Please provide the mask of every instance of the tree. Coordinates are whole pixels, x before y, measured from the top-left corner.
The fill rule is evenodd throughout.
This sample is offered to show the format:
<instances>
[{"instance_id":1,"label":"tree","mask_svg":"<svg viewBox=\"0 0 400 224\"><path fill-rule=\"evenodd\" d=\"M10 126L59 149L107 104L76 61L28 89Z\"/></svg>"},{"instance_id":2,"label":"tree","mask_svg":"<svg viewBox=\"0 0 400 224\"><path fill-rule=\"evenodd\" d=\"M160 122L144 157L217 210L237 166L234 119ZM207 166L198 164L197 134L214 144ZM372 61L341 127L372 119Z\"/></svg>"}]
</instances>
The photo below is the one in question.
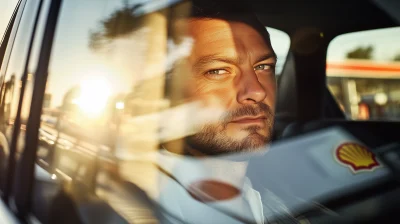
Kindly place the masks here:
<instances>
[{"instance_id":1,"label":"tree","mask_svg":"<svg viewBox=\"0 0 400 224\"><path fill-rule=\"evenodd\" d=\"M143 21L135 15L135 11L139 9L142 6L140 5L129 6L126 2L124 7L116 11L112 14L106 19L100 22L100 28L96 31L90 31L90 41L89 46L94 50L98 49L107 43L114 39L128 34L142 26Z\"/></svg>"},{"instance_id":2,"label":"tree","mask_svg":"<svg viewBox=\"0 0 400 224\"><path fill-rule=\"evenodd\" d=\"M400 53L398 53L398 54L394 56L393 61L400 61Z\"/></svg>"},{"instance_id":3,"label":"tree","mask_svg":"<svg viewBox=\"0 0 400 224\"><path fill-rule=\"evenodd\" d=\"M364 47L360 46L351 51L347 53L346 58L351 59L372 59L372 55L373 51L374 50L372 46L368 46Z\"/></svg>"}]
</instances>

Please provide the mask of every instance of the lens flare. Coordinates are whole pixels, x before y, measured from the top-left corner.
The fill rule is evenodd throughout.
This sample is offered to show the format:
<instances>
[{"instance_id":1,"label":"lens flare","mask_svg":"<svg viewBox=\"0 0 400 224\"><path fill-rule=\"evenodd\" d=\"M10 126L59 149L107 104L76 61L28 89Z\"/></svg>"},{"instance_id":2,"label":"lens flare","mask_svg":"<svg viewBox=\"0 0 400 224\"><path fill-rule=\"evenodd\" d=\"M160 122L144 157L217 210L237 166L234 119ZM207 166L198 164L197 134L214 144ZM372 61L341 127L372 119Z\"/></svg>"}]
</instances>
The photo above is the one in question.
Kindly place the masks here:
<instances>
[{"instance_id":1,"label":"lens flare","mask_svg":"<svg viewBox=\"0 0 400 224\"><path fill-rule=\"evenodd\" d=\"M101 114L104 110L106 106L109 97L111 93L109 84L106 79L98 79L84 80L81 84L81 89L80 96L76 99L74 101L85 114L92 116L97 116Z\"/></svg>"}]
</instances>

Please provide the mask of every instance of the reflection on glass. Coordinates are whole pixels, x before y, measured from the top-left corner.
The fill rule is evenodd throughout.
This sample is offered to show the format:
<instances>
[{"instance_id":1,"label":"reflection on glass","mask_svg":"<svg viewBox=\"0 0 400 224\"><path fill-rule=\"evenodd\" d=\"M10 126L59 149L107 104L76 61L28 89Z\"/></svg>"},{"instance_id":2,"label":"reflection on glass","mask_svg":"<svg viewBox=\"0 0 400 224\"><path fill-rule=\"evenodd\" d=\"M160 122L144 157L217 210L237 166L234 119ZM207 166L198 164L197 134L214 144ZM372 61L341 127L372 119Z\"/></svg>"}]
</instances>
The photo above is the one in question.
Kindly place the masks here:
<instances>
[{"instance_id":1,"label":"reflection on glass","mask_svg":"<svg viewBox=\"0 0 400 224\"><path fill-rule=\"evenodd\" d=\"M0 154L2 155L0 159L0 180L1 190L10 191L11 181L10 179L4 187L6 174L2 172L7 171L14 169L13 164L14 159L11 153L10 149L13 142L16 144L16 156L18 157L24 144L23 138L24 139L26 127L26 120L22 118L18 121L17 117L18 107L21 95L27 89L27 85L31 81L32 76L24 73L25 66L27 62L27 57L31 34L34 23L33 18L35 18L37 10L37 6L36 2L27 2L25 6L30 8L31 10L22 15L19 25L12 27L14 33L18 29L17 33L14 40L10 38L8 43L2 43L7 45L5 56L0 73L1 75L0 80L2 83L0 93ZM5 10L11 10L6 7L14 7L17 1L11 1L5 4ZM13 132L18 133L17 138L13 139ZM4 16L8 16L8 12L5 12ZM21 9L18 13L22 13ZM9 57L6 56L11 53Z\"/></svg>"},{"instance_id":2,"label":"reflection on glass","mask_svg":"<svg viewBox=\"0 0 400 224\"><path fill-rule=\"evenodd\" d=\"M248 21L237 15L233 21L213 19L207 19L209 15L190 15L193 8L190 1L179 2L161 1L166 4L136 4L132 1L65 1L62 7L51 56L39 132L34 203L37 217L57 222L61 219L59 203L69 204L61 209L71 216L81 220L81 214L87 214L88 222L98 223L104 220L126 223L133 223L144 220L151 223L162 222L169 219L186 221L197 220L206 214L211 214L207 220L215 223L241 220L263 222L266 214L287 215L283 207L269 208L262 212L263 205L245 175L248 158L259 153L271 141L275 102L277 55L270 45L270 39L265 27L251 14L245 14ZM224 157L233 153L244 154L244 158ZM106 212L96 212L97 206L104 206ZM280 59L286 50L278 46ZM273 30L278 36L277 42L282 41L277 31ZM45 200L48 206L38 206Z\"/></svg>"},{"instance_id":3,"label":"reflection on glass","mask_svg":"<svg viewBox=\"0 0 400 224\"><path fill-rule=\"evenodd\" d=\"M70 214L71 220L81 218L74 212L76 207L81 208L83 200L93 204L95 199L108 206L107 213L89 217L93 223L99 223L108 218L118 222L134 223L138 220L156 221L153 211L149 208L146 194L139 187L134 188L133 181L140 182L144 186L156 186L157 177L152 164L148 162L135 162L135 157L158 149L158 119L153 117L169 106L169 101L164 98L165 68L165 57L167 49L166 10L156 11L139 17L133 16L137 5L106 1L99 2L85 1L79 3L68 1L63 4L51 58L39 134L39 145L37 153L37 159L35 192L36 196L35 207L36 216L40 219L57 221L57 205L58 201L71 201L70 206L64 207L65 214ZM38 206L43 203L44 193L54 192L46 206ZM64 186L63 191L56 191L58 185ZM71 36L70 26L75 27ZM65 193L70 196L63 198Z\"/></svg>"}]
</instances>

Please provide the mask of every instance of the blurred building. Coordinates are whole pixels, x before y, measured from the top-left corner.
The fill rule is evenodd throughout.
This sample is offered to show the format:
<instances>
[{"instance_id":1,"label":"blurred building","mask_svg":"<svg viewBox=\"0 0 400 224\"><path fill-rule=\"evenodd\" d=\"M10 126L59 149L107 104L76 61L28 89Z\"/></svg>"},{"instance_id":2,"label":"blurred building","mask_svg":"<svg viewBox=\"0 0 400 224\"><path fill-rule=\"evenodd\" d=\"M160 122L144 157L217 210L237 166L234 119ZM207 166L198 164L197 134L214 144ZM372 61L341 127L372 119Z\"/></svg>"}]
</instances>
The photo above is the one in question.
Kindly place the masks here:
<instances>
[{"instance_id":1,"label":"blurred building","mask_svg":"<svg viewBox=\"0 0 400 224\"><path fill-rule=\"evenodd\" d=\"M45 93L43 103L43 108L50 108L51 104L52 94L48 93Z\"/></svg>"},{"instance_id":2,"label":"blurred building","mask_svg":"<svg viewBox=\"0 0 400 224\"><path fill-rule=\"evenodd\" d=\"M365 114L368 114L369 119L400 120L400 62L385 62L385 63L367 60L347 60L340 62L327 62L327 81L328 87L340 106L349 118L356 119L362 117L366 120Z\"/></svg>"}]
</instances>

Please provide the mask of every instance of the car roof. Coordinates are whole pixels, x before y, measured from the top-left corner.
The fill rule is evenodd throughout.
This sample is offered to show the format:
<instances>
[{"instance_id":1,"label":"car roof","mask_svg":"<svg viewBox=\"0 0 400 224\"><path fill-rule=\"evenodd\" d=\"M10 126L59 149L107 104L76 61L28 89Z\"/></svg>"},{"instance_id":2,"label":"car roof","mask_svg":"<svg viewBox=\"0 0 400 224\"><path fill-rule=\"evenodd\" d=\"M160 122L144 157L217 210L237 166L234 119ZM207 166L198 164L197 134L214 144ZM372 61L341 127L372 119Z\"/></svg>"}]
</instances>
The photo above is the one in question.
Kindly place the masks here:
<instances>
[{"instance_id":1,"label":"car roof","mask_svg":"<svg viewBox=\"0 0 400 224\"><path fill-rule=\"evenodd\" d=\"M261 1L257 0L253 0L252 4L261 21L266 25L279 29L286 32L290 35L301 27L312 27L318 29L332 37L338 35L345 33L373 29L397 26L398 24L393 17L386 12L382 4L378 5L374 1L362 0L329 0L325 1L305 0L300 0L296 1L290 0L267 0Z\"/></svg>"}]
</instances>

